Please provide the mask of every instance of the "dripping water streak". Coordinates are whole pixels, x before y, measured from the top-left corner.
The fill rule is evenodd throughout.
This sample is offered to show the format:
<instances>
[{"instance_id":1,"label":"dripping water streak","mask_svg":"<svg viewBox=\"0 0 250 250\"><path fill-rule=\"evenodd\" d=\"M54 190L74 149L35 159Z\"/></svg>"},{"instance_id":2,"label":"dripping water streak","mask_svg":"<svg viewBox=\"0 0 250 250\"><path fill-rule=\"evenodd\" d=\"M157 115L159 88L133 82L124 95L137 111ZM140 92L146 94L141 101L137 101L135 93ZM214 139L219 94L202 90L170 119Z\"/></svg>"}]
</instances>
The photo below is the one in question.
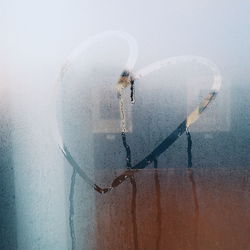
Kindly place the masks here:
<instances>
[{"instance_id":1,"label":"dripping water streak","mask_svg":"<svg viewBox=\"0 0 250 250\"><path fill-rule=\"evenodd\" d=\"M126 151L126 158L127 168L130 169L132 167L131 162L131 151L129 145L127 143L126 138L126 134L123 132L121 133L123 145Z\"/></svg>"},{"instance_id":2,"label":"dripping water streak","mask_svg":"<svg viewBox=\"0 0 250 250\"><path fill-rule=\"evenodd\" d=\"M154 163L155 172L154 175L155 182L156 196L157 213L157 217L158 231L156 242L156 250L158 250L160 249L161 235L161 221L162 217L161 208L161 201L160 196L161 198L160 185L158 173L158 163L156 159L155 158Z\"/></svg>"},{"instance_id":3,"label":"dripping water streak","mask_svg":"<svg viewBox=\"0 0 250 250\"><path fill-rule=\"evenodd\" d=\"M134 104L135 102L135 91L134 84L134 80L131 80L130 82L131 86L130 84L131 95L130 93L131 100L131 103Z\"/></svg>"},{"instance_id":4,"label":"dripping water streak","mask_svg":"<svg viewBox=\"0 0 250 250\"><path fill-rule=\"evenodd\" d=\"M108 192L111 188L112 187L106 188L102 188L95 184L85 173L74 159L65 145L64 146L62 151L66 159L79 176L87 183L91 186L98 192L102 194Z\"/></svg>"},{"instance_id":5,"label":"dripping water streak","mask_svg":"<svg viewBox=\"0 0 250 250\"><path fill-rule=\"evenodd\" d=\"M70 249L75 250L76 243L76 239L74 227L74 195L75 187L76 171L74 168L73 171L71 178L70 192L69 199L70 204L69 219L70 232L71 238L72 248Z\"/></svg>"},{"instance_id":6,"label":"dripping water streak","mask_svg":"<svg viewBox=\"0 0 250 250\"><path fill-rule=\"evenodd\" d=\"M130 179L132 186L132 192L131 209L132 220L133 228L134 244L134 250L138 250L138 237L137 226L136 209L136 204L137 188L136 183L133 175Z\"/></svg>"},{"instance_id":7,"label":"dripping water streak","mask_svg":"<svg viewBox=\"0 0 250 250\"><path fill-rule=\"evenodd\" d=\"M187 130L186 132L188 144L187 150L188 156L188 168L192 168L192 140L190 132Z\"/></svg>"},{"instance_id":8,"label":"dripping water streak","mask_svg":"<svg viewBox=\"0 0 250 250\"><path fill-rule=\"evenodd\" d=\"M190 182L191 182L192 186L192 194L194 202L194 207L195 219L194 217L195 223L194 222L195 229L195 249L198 249L198 231L199 217L200 211L198 199L196 185L196 183L193 176L193 172L191 168L188 173Z\"/></svg>"}]
</instances>

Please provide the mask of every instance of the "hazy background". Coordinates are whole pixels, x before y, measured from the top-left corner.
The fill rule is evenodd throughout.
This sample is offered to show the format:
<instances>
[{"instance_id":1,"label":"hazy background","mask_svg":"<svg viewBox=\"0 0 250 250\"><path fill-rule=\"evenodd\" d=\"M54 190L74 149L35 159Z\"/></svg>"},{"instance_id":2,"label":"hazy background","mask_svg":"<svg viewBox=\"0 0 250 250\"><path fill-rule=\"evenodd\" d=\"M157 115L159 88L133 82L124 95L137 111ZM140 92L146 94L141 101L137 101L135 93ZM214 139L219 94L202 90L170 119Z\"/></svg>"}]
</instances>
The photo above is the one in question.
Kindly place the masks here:
<instances>
[{"instance_id":1,"label":"hazy background","mask_svg":"<svg viewBox=\"0 0 250 250\"><path fill-rule=\"evenodd\" d=\"M0 249L7 249L55 249L71 249L70 229L68 225L69 209L68 199L71 170L50 136L48 110L49 101L61 64L74 48L90 36L106 30L120 30L130 33L137 40L139 51L136 70L152 62L168 57L189 54L203 56L215 62L220 69L223 79L223 84L216 108L220 118L228 120L224 126L214 124L214 119L207 122L206 129L202 131L198 124L192 128L193 142L193 155L194 167L249 167L250 117L249 93L250 89L250 1L244 1L114 1L63 1L14 1L0 0L0 108L1 112L0 123L1 152L0 159L1 169L0 192L1 196L0 215ZM138 122L145 122L145 145L151 145L147 131L152 131L153 123L149 126L145 119L148 108L156 116L163 106L161 101L167 96L174 101L167 103L160 117L164 117L165 110L173 112L171 127L167 128L166 133L170 132L186 114L189 92L185 85L195 69L191 67L190 71L186 68L187 73L174 68L167 76L168 85L164 85L169 92L165 96L149 93L143 93L138 86L138 105L134 107L139 110ZM89 239L88 230L94 231L94 198L86 184L79 180L76 184L76 233L78 241L76 249L93 249L94 239ZM186 140L184 136L162 159L162 167L186 167ZM98 146L104 140L101 135L97 139L97 153L95 167L99 169L103 160L100 156L106 154ZM74 112L65 112L65 119L80 117L81 105L80 104ZM72 145L76 139L76 130L70 133L66 133L68 126L65 122L65 133ZM179 94L176 82L182 83L181 102L174 97ZM135 161L140 159L148 148L139 150L134 157ZM161 82L166 76L154 78L156 86L163 86ZM145 95L149 101L143 106L139 100ZM142 131L135 125L133 133ZM65 93L76 94L65 87ZM77 152L75 156L81 158L81 152ZM72 86L79 86L76 79ZM169 83L172 78L176 80L174 84ZM84 93L84 89L79 89L79 93ZM160 124L165 125L164 118ZM135 140L134 147L139 146ZM198 100L196 95L192 100Z\"/></svg>"}]
</instances>

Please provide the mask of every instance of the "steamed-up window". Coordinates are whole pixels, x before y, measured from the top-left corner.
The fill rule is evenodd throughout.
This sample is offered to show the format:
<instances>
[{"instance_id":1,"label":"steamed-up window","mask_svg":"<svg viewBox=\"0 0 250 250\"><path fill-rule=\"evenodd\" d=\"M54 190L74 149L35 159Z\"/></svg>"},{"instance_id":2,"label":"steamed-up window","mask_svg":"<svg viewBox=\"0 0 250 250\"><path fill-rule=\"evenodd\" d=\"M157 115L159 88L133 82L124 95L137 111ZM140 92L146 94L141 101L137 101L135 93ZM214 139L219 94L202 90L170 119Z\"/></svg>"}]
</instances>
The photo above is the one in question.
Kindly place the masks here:
<instances>
[{"instance_id":1,"label":"steamed-up window","mask_svg":"<svg viewBox=\"0 0 250 250\"><path fill-rule=\"evenodd\" d=\"M249 97L250 89L250 20L249 16L250 6L247 1L151 1L80 1L9 1L2 0L0 4L0 170L0 249L7 250L104 250L108 249L185 250L249 250L249 223L250 107Z\"/></svg>"}]
</instances>

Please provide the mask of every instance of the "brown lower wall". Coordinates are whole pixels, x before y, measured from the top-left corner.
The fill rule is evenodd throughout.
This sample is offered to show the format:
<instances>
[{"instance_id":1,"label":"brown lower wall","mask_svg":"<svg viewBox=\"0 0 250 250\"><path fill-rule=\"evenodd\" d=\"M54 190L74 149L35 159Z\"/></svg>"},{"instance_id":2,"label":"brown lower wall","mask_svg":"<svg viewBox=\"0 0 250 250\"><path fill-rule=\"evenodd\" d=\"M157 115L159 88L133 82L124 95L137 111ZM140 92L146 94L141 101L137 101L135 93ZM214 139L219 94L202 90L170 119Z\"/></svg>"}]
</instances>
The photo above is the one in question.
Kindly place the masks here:
<instances>
[{"instance_id":1,"label":"brown lower wall","mask_svg":"<svg viewBox=\"0 0 250 250\"><path fill-rule=\"evenodd\" d=\"M250 194L249 171L244 170L212 169L196 169L192 171L184 170L163 169L165 170L143 170L136 174L133 179L128 179L112 191L102 195L96 192L96 217L97 229L94 236L96 240L96 248L101 250L112 249L143 249L154 250L158 249L181 250L194 250L198 249L211 250L250 250ZM100 184L110 182L109 174L97 172L97 180Z\"/></svg>"}]
</instances>

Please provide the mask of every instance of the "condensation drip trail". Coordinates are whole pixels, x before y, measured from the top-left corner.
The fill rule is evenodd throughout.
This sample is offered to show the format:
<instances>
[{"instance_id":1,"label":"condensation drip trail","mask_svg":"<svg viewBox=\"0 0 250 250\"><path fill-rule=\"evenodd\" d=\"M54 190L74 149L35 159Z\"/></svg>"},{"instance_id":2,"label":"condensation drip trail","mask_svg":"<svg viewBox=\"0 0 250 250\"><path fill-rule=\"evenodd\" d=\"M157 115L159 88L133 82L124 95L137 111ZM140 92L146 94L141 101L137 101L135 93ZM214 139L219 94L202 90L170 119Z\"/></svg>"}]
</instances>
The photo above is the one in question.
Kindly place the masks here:
<instances>
[{"instance_id":1,"label":"condensation drip trail","mask_svg":"<svg viewBox=\"0 0 250 250\"><path fill-rule=\"evenodd\" d=\"M188 157L188 168L192 168L192 140L190 132L187 130L186 134L187 136L188 145L187 149Z\"/></svg>"},{"instance_id":2,"label":"condensation drip trail","mask_svg":"<svg viewBox=\"0 0 250 250\"><path fill-rule=\"evenodd\" d=\"M132 218L133 230L134 250L138 250L138 234L137 223L136 206L137 188L134 176L131 176L130 179L132 186L132 192L131 209L131 214Z\"/></svg>"},{"instance_id":3,"label":"condensation drip trail","mask_svg":"<svg viewBox=\"0 0 250 250\"><path fill-rule=\"evenodd\" d=\"M69 223L71 239L72 247L71 249L74 250L76 249L76 239L74 225L74 197L75 185L76 173L77 173L75 169L73 169L73 172L71 178L70 192L69 197L70 206L69 217Z\"/></svg>"},{"instance_id":4,"label":"condensation drip trail","mask_svg":"<svg viewBox=\"0 0 250 250\"><path fill-rule=\"evenodd\" d=\"M199 225L199 221L200 209L198 200L196 184L193 174L193 170L191 168L189 174L189 179L191 183L192 187L192 194L194 202L194 217L195 235L195 249L193 250L197 250L198 248L198 237Z\"/></svg>"},{"instance_id":5,"label":"condensation drip trail","mask_svg":"<svg viewBox=\"0 0 250 250\"><path fill-rule=\"evenodd\" d=\"M97 192L101 193L105 193L109 191L111 189L107 188L102 188L95 184L85 173L77 163L72 156L65 145L64 146L62 151L66 159L70 164L79 176L87 183L94 188Z\"/></svg>"},{"instance_id":6,"label":"condensation drip trail","mask_svg":"<svg viewBox=\"0 0 250 250\"><path fill-rule=\"evenodd\" d=\"M158 250L160 249L161 235L161 219L162 215L161 210L161 201L160 197L161 197L160 187L160 183L158 173L158 163L157 159L154 159L154 166L155 170L154 177L155 182L156 196L157 214L157 218L156 218L158 226L158 232L156 240L156 250Z\"/></svg>"},{"instance_id":7,"label":"condensation drip trail","mask_svg":"<svg viewBox=\"0 0 250 250\"><path fill-rule=\"evenodd\" d=\"M131 169L132 165L131 164L131 151L129 145L128 145L126 140L126 136L125 132L123 132L121 133L123 145L126 151L126 164L128 169Z\"/></svg>"},{"instance_id":8,"label":"condensation drip trail","mask_svg":"<svg viewBox=\"0 0 250 250\"><path fill-rule=\"evenodd\" d=\"M130 83L130 88L131 92L130 95L131 99L131 103L134 104L135 102L135 91L134 84L134 80L131 80Z\"/></svg>"}]
</instances>

